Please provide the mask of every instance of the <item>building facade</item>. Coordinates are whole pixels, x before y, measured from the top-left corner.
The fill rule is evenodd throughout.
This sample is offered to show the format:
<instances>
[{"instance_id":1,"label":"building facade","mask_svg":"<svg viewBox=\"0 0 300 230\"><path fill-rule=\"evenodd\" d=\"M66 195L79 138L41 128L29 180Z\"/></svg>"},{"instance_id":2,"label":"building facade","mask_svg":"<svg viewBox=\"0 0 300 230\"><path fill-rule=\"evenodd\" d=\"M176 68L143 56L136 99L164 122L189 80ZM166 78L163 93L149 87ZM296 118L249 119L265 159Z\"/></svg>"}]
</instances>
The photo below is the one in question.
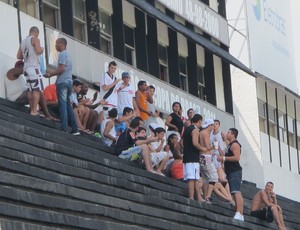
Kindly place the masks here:
<instances>
[{"instance_id":1,"label":"building facade","mask_svg":"<svg viewBox=\"0 0 300 230\"><path fill-rule=\"evenodd\" d=\"M268 108L269 105L260 105L259 96L264 93L258 85L267 83L265 78L254 78L255 74L249 69L249 65L238 56L234 57L229 53L230 42L232 38L227 24L225 0L68 0L0 0L0 15L6 20L0 20L0 27L4 35L0 39L0 73L4 76L7 70L13 66L17 50L20 42L28 33L29 28L34 25L39 26L41 43L46 48L41 60L43 68L55 66L57 62L57 54L54 47L55 41L58 37L67 37L68 44L67 48L71 53L73 61L73 75L92 83L99 82L100 77L107 70L107 64L114 59L118 65L117 76L121 76L122 71L128 71L132 76L132 84L136 85L139 80L144 79L156 87L155 103L158 109L166 114L172 111L171 105L175 101L182 103L184 116L188 108L193 108L205 118L215 118L220 120L223 131L235 126L241 131L240 137L243 147L242 163L244 168L243 178L262 186L273 172L274 160L265 160L273 154L273 149L264 147L263 131L259 128L265 124L269 131L270 124L266 121L262 121L259 115L259 107ZM298 144L295 140L297 161L291 160L287 170L287 176L299 166ZM280 129L278 124L275 128L277 130L278 152L282 147L279 133ZM297 199L292 195L280 190L281 194L293 199ZM266 131L269 146L274 146L270 140L272 136ZM3 77L0 81L0 88L4 89ZM1 90L0 96L5 98L5 90ZM284 162L279 160L279 168L283 168ZM299 176L299 170L295 171L295 181ZM268 102L262 97L262 104ZM288 146L289 155L293 154ZM281 121L277 113L276 119ZM296 168L293 162L298 162ZM296 126L294 132L297 137ZM295 115L291 118L296 118L296 106ZM45 80L47 85L50 80ZM290 129L286 133L287 138Z\"/></svg>"},{"instance_id":2,"label":"building facade","mask_svg":"<svg viewBox=\"0 0 300 230\"><path fill-rule=\"evenodd\" d=\"M300 197L297 191L300 181L299 171L300 167L299 155L300 139L300 119L299 115L300 109L300 98L297 92L297 77L295 73L293 36L290 1L286 1L283 5L281 1L236 1L227 1L227 11L230 35L230 53L256 72L254 78L233 67L231 70L235 120L237 127L244 133L242 142L246 143L246 156L243 160L245 165L250 164L257 165L257 171L248 171L249 167L245 167L247 175L251 174L251 181L255 181L262 189L267 181L274 181L276 192L292 199L300 201Z\"/></svg>"}]
</instances>

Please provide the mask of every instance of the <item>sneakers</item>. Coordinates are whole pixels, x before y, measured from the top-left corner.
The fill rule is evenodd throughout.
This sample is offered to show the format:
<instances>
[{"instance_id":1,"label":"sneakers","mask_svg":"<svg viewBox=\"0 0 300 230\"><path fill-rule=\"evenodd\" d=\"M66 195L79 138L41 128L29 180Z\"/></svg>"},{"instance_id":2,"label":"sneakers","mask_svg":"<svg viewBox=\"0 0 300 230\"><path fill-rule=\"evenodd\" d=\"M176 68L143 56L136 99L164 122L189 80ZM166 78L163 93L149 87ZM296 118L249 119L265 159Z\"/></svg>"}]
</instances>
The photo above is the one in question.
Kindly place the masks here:
<instances>
[{"instance_id":1,"label":"sneakers","mask_svg":"<svg viewBox=\"0 0 300 230\"><path fill-rule=\"evenodd\" d=\"M100 133L99 132L95 132L94 135L95 137L102 138Z\"/></svg>"},{"instance_id":2,"label":"sneakers","mask_svg":"<svg viewBox=\"0 0 300 230\"><path fill-rule=\"evenodd\" d=\"M142 157L138 154L138 153L133 153L130 158L130 161L134 161L132 162L137 161Z\"/></svg>"},{"instance_id":3,"label":"sneakers","mask_svg":"<svg viewBox=\"0 0 300 230\"><path fill-rule=\"evenodd\" d=\"M240 212L236 212L234 217L233 218L237 220L244 221L244 217Z\"/></svg>"},{"instance_id":4,"label":"sneakers","mask_svg":"<svg viewBox=\"0 0 300 230\"><path fill-rule=\"evenodd\" d=\"M206 204L212 204L213 199L210 197L209 197L205 199Z\"/></svg>"},{"instance_id":5,"label":"sneakers","mask_svg":"<svg viewBox=\"0 0 300 230\"><path fill-rule=\"evenodd\" d=\"M80 133L77 129L77 131L71 131L70 134L74 136L76 136L80 135Z\"/></svg>"}]
</instances>

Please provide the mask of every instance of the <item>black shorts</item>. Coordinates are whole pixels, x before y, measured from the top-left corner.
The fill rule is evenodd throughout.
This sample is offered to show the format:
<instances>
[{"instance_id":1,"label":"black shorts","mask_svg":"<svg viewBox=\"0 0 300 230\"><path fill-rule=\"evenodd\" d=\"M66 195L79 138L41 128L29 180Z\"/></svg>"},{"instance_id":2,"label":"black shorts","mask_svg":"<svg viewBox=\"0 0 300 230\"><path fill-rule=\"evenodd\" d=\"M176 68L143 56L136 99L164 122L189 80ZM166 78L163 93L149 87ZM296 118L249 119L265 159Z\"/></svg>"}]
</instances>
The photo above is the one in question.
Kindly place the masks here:
<instances>
[{"instance_id":1,"label":"black shorts","mask_svg":"<svg viewBox=\"0 0 300 230\"><path fill-rule=\"evenodd\" d=\"M256 211L251 211L251 216L253 216L258 218L262 220L265 220L267 222L273 222L273 214L271 208L271 206L267 207L266 207Z\"/></svg>"}]
</instances>

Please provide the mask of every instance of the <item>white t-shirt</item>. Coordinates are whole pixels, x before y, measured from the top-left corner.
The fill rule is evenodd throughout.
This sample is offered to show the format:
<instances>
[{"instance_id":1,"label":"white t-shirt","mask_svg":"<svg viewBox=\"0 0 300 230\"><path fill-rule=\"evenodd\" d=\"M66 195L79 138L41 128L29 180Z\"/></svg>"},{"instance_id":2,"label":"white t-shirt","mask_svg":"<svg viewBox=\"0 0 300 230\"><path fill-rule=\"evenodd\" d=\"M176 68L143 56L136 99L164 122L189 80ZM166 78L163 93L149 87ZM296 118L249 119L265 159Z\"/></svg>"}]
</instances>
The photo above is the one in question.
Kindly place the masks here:
<instances>
[{"instance_id":1,"label":"white t-shirt","mask_svg":"<svg viewBox=\"0 0 300 230\"><path fill-rule=\"evenodd\" d=\"M102 77L100 83L101 88L100 91L101 100L109 90L105 91L103 90L102 86L107 85L111 85L116 79L116 78L113 74L111 78L107 72L105 72ZM115 86L113 91L107 99L104 99L107 101L107 105L111 105L117 107L118 103L117 86L116 88Z\"/></svg>"},{"instance_id":2,"label":"white t-shirt","mask_svg":"<svg viewBox=\"0 0 300 230\"><path fill-rule=\"evenodd\" d=\"M39 70L40 66L39 59L39 55L36 53L35 48L32 44L31 41L33 37L34 36L28 36L22 41L21 45L21 49L24 60L24 70L25 72L28 67L38 68Z\"/></svg>"},{"instance_id":3,"label":"white t-shirt","mask_svg":"<svg viewBox=\"0 0 300 230\"><path fill-rule=\"evenodd\" d=\"M153 115L156 111L155 110L155 106L153 101L153 103L149 103L148 101L148 112L152 112Z\"/></svg>"},{"instance_id":4,"label":"white t-shirt","mask_svg":"<svg viewBox=\"0 0 300 230\"><path fill-rule=\"evenodd\" d=\"M133 99L135 96L135 90L132 84L130 84L123 89L119 91L118 92L118 105L117 107L118 113L123 113L124 108L127 107L134 109L133 106L133 102L132 104ZM123 83L118 83L116 87L118 90L122 85Z\"/></svg>"},{"instance_id":5,"label":"white t-shirt","mask_svg":"<svg viewBox=\"0 0 300 230\"><path fill-rule=\"evenodd\" d=\"M23 75L21 75L15 80L10 80L6 77L5 76L4 80L6 91L6 96L8 100L12 101L16 101L17 98L25 91L27 91L27 86L24 78Z\"/></svg>"},{"instance_id":6,"label":"white t-shirt","mask_svg":"<svg viewBox=\"0 0 300 230\"><path fill-rule=\"evenodd\" d=\"M220 131L217 132L219 133L214 134L212 131L210 135L210 140L213 145L214 140L215 141L217 141L221 149L224 151L224 150L226 147L223 140L222 136L222 132ZM219 154L219 151L218 150L214 150L214 154L217 155Z\"/></svg>"}]
</instances>

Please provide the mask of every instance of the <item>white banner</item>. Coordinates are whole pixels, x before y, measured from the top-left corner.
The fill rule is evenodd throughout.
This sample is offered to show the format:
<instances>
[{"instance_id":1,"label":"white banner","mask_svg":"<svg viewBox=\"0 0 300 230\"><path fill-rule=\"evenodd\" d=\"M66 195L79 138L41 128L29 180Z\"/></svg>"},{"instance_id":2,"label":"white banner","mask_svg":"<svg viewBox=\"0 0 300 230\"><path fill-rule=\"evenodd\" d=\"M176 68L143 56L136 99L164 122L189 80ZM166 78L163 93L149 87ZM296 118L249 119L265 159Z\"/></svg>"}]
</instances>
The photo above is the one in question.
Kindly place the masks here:
<instances>
[{"instance_id":1,"label":"white banner","mask_svg":"<svg viewBox=\"0 0 300 230\"><path fill-rule=\"evenodd\" d=\"M228 24L226 20L208 6L207 5L196 0L158 0L161 4L165 6L175 13L210 35L219 41L228 46L229 46L229 41Z\"/></svg>"},{"instance_id":2,"label":"white banner","mask_svg":"<svg viewBox=\"0 0 300 230\"><path fill-rule=\"evenodd\" d=\"M271 79L296 92L297 92L297 82L295 72L292 26L290 2L289 0L285 0L283 5L282 0L246 0L248 20L249 36L251 63L251 68L255 71L260 73Z\"/></svg>"}]
</instances>

